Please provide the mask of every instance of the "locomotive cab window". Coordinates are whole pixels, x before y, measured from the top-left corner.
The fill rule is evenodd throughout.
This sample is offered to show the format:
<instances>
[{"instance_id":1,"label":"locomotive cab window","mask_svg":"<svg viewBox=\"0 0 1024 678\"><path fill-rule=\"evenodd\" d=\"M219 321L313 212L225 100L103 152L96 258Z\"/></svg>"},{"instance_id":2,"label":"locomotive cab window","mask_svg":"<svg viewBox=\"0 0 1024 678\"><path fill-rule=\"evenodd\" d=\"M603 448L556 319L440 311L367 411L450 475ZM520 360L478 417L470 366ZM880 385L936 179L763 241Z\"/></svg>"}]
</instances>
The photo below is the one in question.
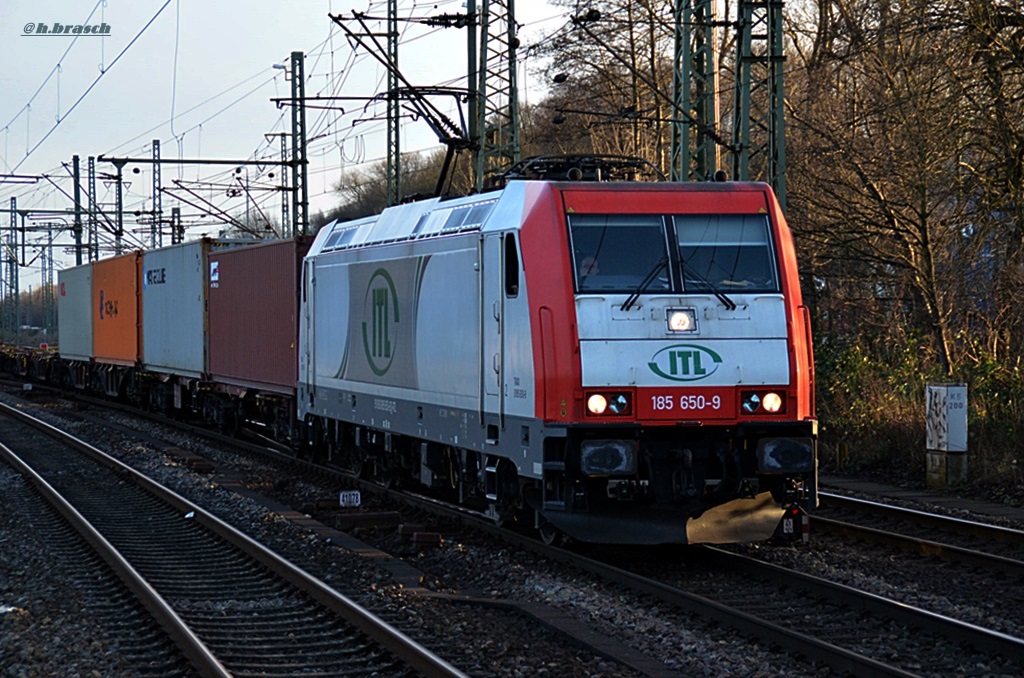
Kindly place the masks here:
<instances>
[{"instance_id":1,"label":"locomotive cab window","mask_svg":"<svg viewBox=\"0 0 1024 678\"><path fill-rule=\"evenodd\" d=\"M685 292L719 291L727 293L764 292L779 292L779 284L766 215L686 215L673 218L678 242Z\"/></svg>"},{"instance_id":2,"label":"locomotive cab window","mask_svg":"<svg viewBox=\"0 0 1024 678\"><path fill-rule=\"evenodd\" d=\"M504 265L505 289L505 294L507 298L514 298L518 296L519 286L519 259L516 244L516 240L515 236L511 234L506 234L504 241L504 254L505 258Z\"/></svg>"},{"instance_id":3,"label":"locomotive cab window","mask_svg":"<svg viewBox=\"0 0 1024 678\"><path fill-rule=\"evenodd\" d=\"M668 255L665 225L661 216L645 215L573 215L568 215L577 291L581 293L614 292L632 293L643 284L646 292L661 292L670 290L671 284L668 272Z\"/></svg>"}]
</instances>

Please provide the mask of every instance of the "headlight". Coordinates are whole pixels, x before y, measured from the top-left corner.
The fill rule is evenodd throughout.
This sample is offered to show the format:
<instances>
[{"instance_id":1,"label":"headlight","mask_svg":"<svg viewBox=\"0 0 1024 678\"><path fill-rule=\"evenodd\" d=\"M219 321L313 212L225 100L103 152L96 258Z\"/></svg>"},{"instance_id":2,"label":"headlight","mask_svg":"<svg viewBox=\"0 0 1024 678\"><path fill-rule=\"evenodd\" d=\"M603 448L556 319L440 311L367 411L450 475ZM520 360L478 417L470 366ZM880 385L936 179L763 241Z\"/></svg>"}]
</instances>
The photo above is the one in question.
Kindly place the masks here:
<instances>
[{"instance_id":1,"label":"headlight","mask_svg":"<svg viewBox=\"0 0 1024 678\"><path fill-rule=\"evenodd\" d=\"M741 406L744 412L748 414L777 414L785 411L785 405L784 394L774 391L768 391L760 392L748 391L741 393Z\"/></svg>"},{"instance_id":2,"label":"headlight","mask_svg":"<svg viewBox=\"0 0 1024 678\"><path fill-rule=\"evenodd\" d=\"M586 396L586 405L588 413L595 415L626 415L631 413L631 398L629 394L617 393L593 393Z\"/></svg>"},{"instance_id":3,"label":"headlight","mask_svg":"<svg viewBox=\"0 0 1024 678\"><path fill-rule=\"evenodd\" d=\"M697 328L696 313L694 309L687 308L683 309L675 308L671 308L666 310L668 331L675 333L691 333L696 332Z\"/></svg>"},{"instance_id":4,"label":"headlight","mask_svg":"<svg viewBox=\"0 0 1024 678\"><path fill-rule=\"evenodd\" d=\"M590 413L598 415L602 414L607 410L608 404L607 399L602 394L592 394L587 401L587 408Z\"/></svg>"}]
</instances>

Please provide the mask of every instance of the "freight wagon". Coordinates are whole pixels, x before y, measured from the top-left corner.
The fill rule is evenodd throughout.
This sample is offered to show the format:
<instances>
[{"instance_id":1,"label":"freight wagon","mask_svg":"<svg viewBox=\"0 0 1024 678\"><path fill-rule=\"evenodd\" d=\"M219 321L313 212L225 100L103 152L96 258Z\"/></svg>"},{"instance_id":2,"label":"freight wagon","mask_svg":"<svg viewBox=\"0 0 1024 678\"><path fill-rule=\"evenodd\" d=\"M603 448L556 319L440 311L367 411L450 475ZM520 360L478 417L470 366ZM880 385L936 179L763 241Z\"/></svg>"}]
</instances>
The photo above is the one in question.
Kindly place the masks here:
<instances>
[{"instance_id":1,"label":"freight wagon","mask_svg":"<svg viewBox=\"0 0 1024 678\"><path fill-rule=\"evenodd\" d=\"M245 421L259 422L284 441L294 434L294 395L297 373L298 273L309 239L270 241L202 239L147 252L135 252L59 272L58 304L63 381L74 387L132 400L169 415L197 414L223 430L235 430Z\"/></svg>"}]
</instances>

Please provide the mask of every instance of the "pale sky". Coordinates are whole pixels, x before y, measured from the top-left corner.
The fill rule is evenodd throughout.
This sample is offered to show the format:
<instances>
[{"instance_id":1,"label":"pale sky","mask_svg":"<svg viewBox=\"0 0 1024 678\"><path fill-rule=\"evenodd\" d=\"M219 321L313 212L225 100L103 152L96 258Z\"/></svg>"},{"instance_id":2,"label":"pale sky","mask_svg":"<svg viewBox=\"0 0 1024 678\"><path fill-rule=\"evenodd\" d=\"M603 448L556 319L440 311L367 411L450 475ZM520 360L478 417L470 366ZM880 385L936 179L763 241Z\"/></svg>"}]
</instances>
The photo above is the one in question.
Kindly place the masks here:
<instances>
[{"instance_id":1,"label":"pale sky","mask_svg":"<svg viewBox=\"0 0 1024 678\"><path fill-rule=\"evenodd\" d=\"M151 140L160 139L163 158L279 158L279 139L268 142L263 135L291 130L290 107L277 108L269 99L290 96L291 84L274 64L288 64L291 51L305 51L306 95L370 96L384 88L384 70L364 50L353 54L342 30L328 18L328 13L351 17L353 10L384 18L387 2L372 0L261 0L225 2L190 0L4 0L0 5L0 174L48 175L70 194L73 185L63 165L79 154L84 185L87 156L151 157ZM382 104L363 110L364 102L338 102L347 112L307 110L310 215L338 203L333 190L341 169L384 157L384 121L358 121L384 115ZM398 62L412 84L466 86L465 29L438 29L404 21ZM162 185L173 188L173 181L218 183L220 188L186 184L231 214L245 209L245 194L230 198L224 185L233 182L234 168L163 165ZM33 185L0 184L0 228L8 229L10 198L16 195L19 209L63 209L74 206L52 183L42 180ZM543 0L516 0L516 16L524 49L565 25L568 16ZM151 210L152 173L150 164L126 166L125 210ZM423 3L399 0L400 16L424 17L465 12L462 0ZM405 121L401 141L403 152L437 147L436 139L423 121ZM535 60L525 59L519 71L521 96L539 96ZM109 36L52 34L54 26L109 26ZM249 167L251 186L279 184L279 169ZM279 219L280 209L276 193L250 190L266 212ZM113 183L97 180L100 201L113 212ZM175 203L165 192L162 205L165 215ZM97 172L115 172L111 163L97 163ZM140 230L133 217L126 217L126 230ZM194 208L181 204L183 213L196 213ZM383 22L373 22L374 29L384 31ZM39 35L41 25L52 33ZM59 242L72 242L66 233Z\"/></svg>"}]
</instances>

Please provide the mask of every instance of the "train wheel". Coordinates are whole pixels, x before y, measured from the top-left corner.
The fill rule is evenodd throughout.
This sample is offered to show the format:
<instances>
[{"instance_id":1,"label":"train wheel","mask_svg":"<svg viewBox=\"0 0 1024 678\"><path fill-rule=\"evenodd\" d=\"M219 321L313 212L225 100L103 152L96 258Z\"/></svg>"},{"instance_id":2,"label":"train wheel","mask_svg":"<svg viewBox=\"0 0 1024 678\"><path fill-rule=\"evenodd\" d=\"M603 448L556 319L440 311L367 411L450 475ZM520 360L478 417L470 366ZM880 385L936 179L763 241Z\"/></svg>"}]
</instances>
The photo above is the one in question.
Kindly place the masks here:
<instances>
[{"instance_id":1,"label":"train wheel","mask_svg":"<svg viewBox=\"0 0 1024 678\"><path fill-rule=\"evenodd\" d=\"M540 522L537 527L540 538L543 543L550 546L559 546L564 544L566 540L565 534L550 522L543 518L539 518Z\"/></svg>"},{"instance_id":2,"label":"train wheel","mask_svg":"<svg viewBox=\"0 0 1024 678\"><path fill-rule=\"evenodd\" d=\"M344 469L357 478L364 480L369 480L373 478L374 465L372 461L364 451L355 446L347 446L343 451L339 458L339 465Z\"/></svg>"},{"instance_id":3,"label":"train wheel","mask_svg":"<svg viewBox=\"0 0 1024 678\"><path fill-rule=\"evenodd\" d=\"M241 429L241 420L236 411L228 404L222 409L221 416L219 423L219 431L223 434L232 437L237 437Z\"/></svg>"},{"instance_id":4,"label":"train wheel","mask_svg":"<svg viewBox=\"0 0 1024 678\"><path fill-rule=\"evenodd\" d=\"M372 466L362 459L352 458L346 466L348 471L354 476L359 479L368 479L371 475L369 471Z\"/></svg>"}]
</instances>

